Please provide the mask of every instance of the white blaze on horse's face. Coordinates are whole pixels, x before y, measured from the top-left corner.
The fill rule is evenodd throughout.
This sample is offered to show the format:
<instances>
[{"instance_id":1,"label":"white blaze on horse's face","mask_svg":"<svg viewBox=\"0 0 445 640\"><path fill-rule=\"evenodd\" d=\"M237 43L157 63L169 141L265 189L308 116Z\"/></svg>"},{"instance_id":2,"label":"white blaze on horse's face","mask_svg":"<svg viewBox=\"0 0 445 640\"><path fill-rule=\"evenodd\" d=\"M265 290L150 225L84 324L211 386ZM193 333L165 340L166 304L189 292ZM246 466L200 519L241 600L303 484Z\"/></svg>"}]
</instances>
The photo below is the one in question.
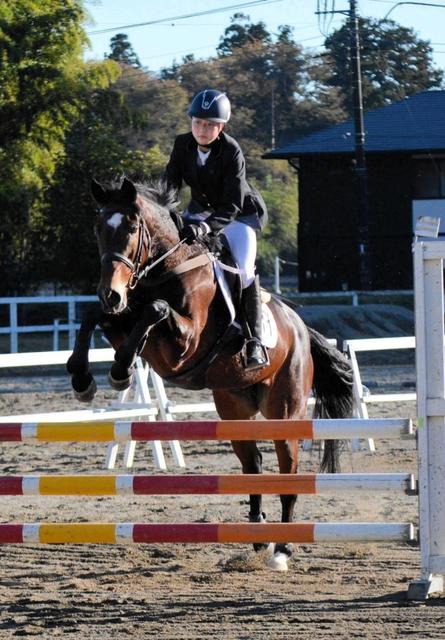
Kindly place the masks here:
<instances>
[{"instance_id":1,"label":"white blaze on horse's face","mask_svg":"<svg viewBox=\"0 0 445 640\"><path fill-rule=\"evenodd\" d=\"M127 307L127 287L130 276L128 264L124 260L128 257L131 265L131 258L128 254L128 243L129 233L126 214L116 211L103 218L103 224L98 227L98 236L99 250L102 257L101 266L101 276L98 290L98 294L104 309L107 313L120 313Z\"/></svg>"},{"instance_id":2,"label":"white blaze on horse's face","mask_svg":"<svg viewBox=\"0 0 445 640\"><path fill-rule=\"evenodd\" d=\"M115 229L117 229L121 224L124 217L123 213L116 212L107 220L107 224Z\"/></svg>"}]
</instances>

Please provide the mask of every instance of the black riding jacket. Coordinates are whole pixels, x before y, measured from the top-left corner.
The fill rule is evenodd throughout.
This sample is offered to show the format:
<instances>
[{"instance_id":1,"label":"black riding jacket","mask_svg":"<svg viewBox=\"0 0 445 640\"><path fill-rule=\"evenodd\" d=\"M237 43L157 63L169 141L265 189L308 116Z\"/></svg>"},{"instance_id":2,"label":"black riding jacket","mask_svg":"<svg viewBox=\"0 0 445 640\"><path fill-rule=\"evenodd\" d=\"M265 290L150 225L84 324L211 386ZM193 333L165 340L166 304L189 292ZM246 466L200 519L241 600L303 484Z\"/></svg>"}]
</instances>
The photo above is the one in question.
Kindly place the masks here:
<instances>
[{"instance_id":1,"label":"black riding jacket","mask_svg":"<svg viewBox=\"0 0 445 640\"><path fill-rule=\"evenodd\" d=\"M190 187L192 200L188 206L188 212L195 213L205 211L211 213L206 220L213 232L217 233L230 222L237 219L257 229L262 229L267 221L267 211L265 203L258 191L250 186L246 179L245 160L240 147L235 139L221 132L217 140L212 143L210 153L204 166L200 167L197 162L197 143L191 132L177 136L164 176L170 187L180 191L183 181Z\"/></svg>"}]
</instances>

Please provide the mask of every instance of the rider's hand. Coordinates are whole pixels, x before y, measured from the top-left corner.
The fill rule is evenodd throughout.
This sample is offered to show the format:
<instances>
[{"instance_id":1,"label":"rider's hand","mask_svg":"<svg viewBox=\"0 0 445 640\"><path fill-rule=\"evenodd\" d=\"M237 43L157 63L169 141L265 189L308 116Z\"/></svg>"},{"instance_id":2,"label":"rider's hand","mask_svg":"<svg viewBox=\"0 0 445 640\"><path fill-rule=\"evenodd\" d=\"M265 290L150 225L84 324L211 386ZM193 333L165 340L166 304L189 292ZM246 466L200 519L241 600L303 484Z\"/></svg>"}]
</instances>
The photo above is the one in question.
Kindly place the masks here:
<instances>
[{"instance_id":1,"label":"rider's hand","mask_svg":"<svg viewBox=\"0 0 445 640\"><path fill-rule=\"evenodd\" d=\"M194 223L186 224L183 228L179 233L180 239L185 239L188 244L191 244L194 240L203 238L210 232L210 228L204 221L199 223Z\"/></svg>"}]
</instances>

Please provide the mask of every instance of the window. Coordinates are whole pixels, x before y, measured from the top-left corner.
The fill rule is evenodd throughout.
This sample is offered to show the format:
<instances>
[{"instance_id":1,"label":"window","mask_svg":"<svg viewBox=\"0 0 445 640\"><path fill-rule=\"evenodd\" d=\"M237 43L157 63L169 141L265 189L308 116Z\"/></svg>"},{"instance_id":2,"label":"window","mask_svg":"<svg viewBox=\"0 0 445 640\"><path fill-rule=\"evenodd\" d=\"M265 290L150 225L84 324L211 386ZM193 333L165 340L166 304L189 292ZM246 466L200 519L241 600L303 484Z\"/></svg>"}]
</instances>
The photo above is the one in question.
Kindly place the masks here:
<instances>
[{"instance_id":1,"label":"window","mask_svg":"<svg viewBox=\"0 0 445 640\"><path fill-rule=\"evenodd\" d=\"M445 198L445 158L430 158L415 161L414 196L416 198L422 199L433 198Z\"/></svg>"}]
</instances>

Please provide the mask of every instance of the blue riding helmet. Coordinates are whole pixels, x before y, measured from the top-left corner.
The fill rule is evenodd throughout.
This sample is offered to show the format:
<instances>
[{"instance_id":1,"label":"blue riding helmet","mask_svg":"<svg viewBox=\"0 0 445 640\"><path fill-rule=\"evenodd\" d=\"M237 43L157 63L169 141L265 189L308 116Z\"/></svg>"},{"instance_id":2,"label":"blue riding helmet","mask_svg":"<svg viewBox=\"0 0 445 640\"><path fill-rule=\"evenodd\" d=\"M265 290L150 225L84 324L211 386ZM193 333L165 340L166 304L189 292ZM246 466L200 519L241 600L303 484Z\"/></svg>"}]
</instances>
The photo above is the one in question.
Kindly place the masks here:
<instances>
[{"instance_id":1,"label":"blue riding helmet","mask_svg":"<svg viewBox=\"0 0 445 640\"><path fill-rule=\"evenodd\" d=\"M188 116L195 117L220 123L226 123L230 120L231 110L230 102L225 94L219 91L211 89L206 89L196 94L192 101L188 110Z\"/></svg>"}]
</instances>

